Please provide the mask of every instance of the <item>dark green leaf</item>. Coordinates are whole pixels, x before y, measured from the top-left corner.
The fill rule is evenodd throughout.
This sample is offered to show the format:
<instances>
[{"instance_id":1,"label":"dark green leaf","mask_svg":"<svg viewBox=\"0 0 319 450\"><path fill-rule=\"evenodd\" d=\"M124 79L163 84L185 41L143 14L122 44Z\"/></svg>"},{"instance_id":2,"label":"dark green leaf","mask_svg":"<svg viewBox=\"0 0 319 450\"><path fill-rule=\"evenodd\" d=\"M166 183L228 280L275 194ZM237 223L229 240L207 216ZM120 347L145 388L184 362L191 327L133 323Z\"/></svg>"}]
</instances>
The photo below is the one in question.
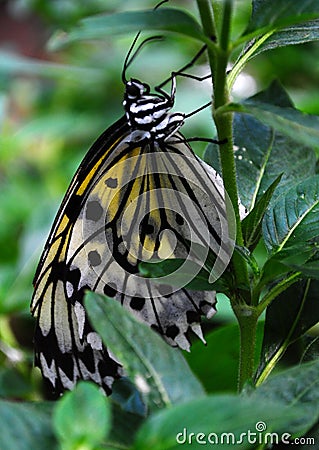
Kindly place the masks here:
<instances>
[{"instance_id":1,"label":"dark green leaf","mask_svg":"<svg viewBox=\"0 0 319 450\"><path fill-rule=\"evenodd\" d=\"M266 27L267 29L274 30L293 24L304 22L308 20L319 18L319 5L317 0L305 0L301 1L289 0L253 0L253 8L251 20L246 31L251 32Z\"/></svg>"},{"instance_id":2,"label":"dark green leaf","mask_svg":"<svg viewBox=\"0 0 319 450\"><path fill-rule=\"evenodd\" d=\"M242 223L242 229L245 246L251 251L255 248L259 241L262 233L262 221L274 191L281 179L282 175L279 175L273 183L269 187L266 191L259 199L254 207L244 219Z\"/></svg>"},{"instance_id":3,"label":"dark green leaf","mask_svg":"<svg viewBox=\"0 0 319 450\"><path fill-rule=\"evenodd\" d=\"M303 443L299 445L299 449L297 450L309 450L310 445L314 446L316 445L314 444L319 442L319 421L317 421L317 422L303 437Z\"/></svg>"},{"instance_id":4,"label":"dark green leaf","mask_svg":"<svg viewBox=\"0 0 319 450\"><path fill-rule=\"evenodd\" d=\"M175 32L201 40L206 39L203 34L199 25L193 17L187 13L181 10L173 8L161 8L157 10L133 11L113 14L111 15L99 15L86 18L80 21L78 26L68 33L59 33L53 36L49 44L49 48L55 50L65 45L79 40L104 39L110 36L125 34L147 29Z\"/></svg>"},{"instance_id":5,"label":"dark green leaf","mask_svg":"<svg viewBox=\"0 0 319 450\"><path fill-rule=\"evenodd\" d=\"M247 264L249 265L251 269L254 276L258 276L260 272L258 264L254 256L246 247L242 247L237 245L235 245L234 252L235 253Z\"/></svg>"},{"instance_id":6,"label":"dark green leaf","mask_svg":"<svg viewBox=\"0 0 319 450\"><path fill-rule=\"evenodd\" d=\"M258 372L258 376L264 376L280 358L284 353L287 347L305 333L305 332L319 321L319 304L318 300L319 290L319 282L316 280L300 282L291 286L274 300L267 309L266 316L264 338L263 342L261 363Z\"/></svg>"},{"instance_id":7,"label":"dark green leaf","mask_svg":"<svg viewBox=\"0 0 319 450\"><path fill-rule=\"evenodd\" d=\"M103 341L111 351L123 364L125 370L143 394L151 408L178 403L203 394L203 389L187 365L181 353L167 344L153 331L147 326L139 322L117 302L112 299L98 295L92 292L87 292L85 303L90 320L97 331L101 336ZM179 382L183 378L183 383Z\"/></svg>"},{"instance_id":8,"label":"dark green leaf","mask_svg":"<svg viewBox=\"0 0 319 450\"><path fill-rule=\"evenodd\" d=\"M119 406L117 404L111 403L112 411L112 428L109 435L107 441L109 444L110 448L115 449L119 448L120 449L128 447L133 443L136 434L138 430L144 419L140 416L125 411ZM113 399L113 392L112 397Z\"/></svg>"},{"instance_id":9,"label":"dark green leaf","mask_svg":"<svg viewBox=\"0 0 319 450\"><path fill-rule=\"evenodd\" d=\"M129 379L125 377L121 377L121 379L115 380L112 386L112 400L119 404L123 410L136 415L142 416L146 416L147 410L140 393L136 387Z\"/></svg>"},{"instance_id":10,"label":"dark green leaf","mask_svg":"<svg viewBox=\"0 0 319 450\"><path fill-rule=\"evenodd\" d=\"M22 398L31 393L31 384L27 383L25 379L17 369L12 367L8 368L0 368L0 397L13 398L17 399L18 398Z\"/></svg>"},{"instance_id":11,"label":"dark green leaf","mask_svg":"<svg viewBox=\"0 0 319 450\"><path fill-rule=\"evenodd\" d=\"M207 391L211 393L216 392L236 392L237 388L238 365L239 357L239 332L237 324L233 324L218 329L204 336L207 344L204 348L199 342L195 342L192 348L192 352L185 356L191 368L201 381Z\"/></svg>"},{"instance_id":12,"label":"dark green leaf","mask_svg":"<svg viewBox=\"0 0 319 450\"><path fill-rule=\"evenodd\" d=\"M289 107L293 108L294 105L289 95L282 85L279 81L275 79L269 86L269 87L264 90L259 92L251 97L252 100L264 103L267 103L281 107Z\"/></svg>"},{"instance_id":13,"label":"dark green leaf","mask_svg":"<svg viewBox=\"0 0 319 450\"><path fill-rule=\"evenodd\" d=\"M319 176L317 175L300 182L294 186L286 193L278 197L266 213L263 224L263 234L266 246L269 252L274 253L293 245L309 242L317 242L319 235L319 223L318 219L319 207Z\"/></svg>"},{"instance_id":14,"label":"dark green leaf","mask_svg":"<svg viewBox=\"0 0 319 450\"><path fill-rule=\"evenodd\" d=\"M95 384L87 382L80 382L72 392L67 392L57 403L54 410L53 418L54 428L57 435L64 450L70 450L82 447L92 449L103 441L107 436L110 430L111 424L111 418L109 401L103 394Z\"/></svg>"},{"instance_id":15,"label":"dark green leaf","mask_svg":"<svg viewBox=\"0 0 319 450\"><path fill-rule=\"evenodd\" d=\"M19 403L0 400L0 446L1 450L31 450L40 449L57 450L57 443L53 434L51 422L51 405L42 403Z\"/></svg>"},{"instance_id":16,"label":"dark green leaf","mask_svg":"<svg viewBox=\"0 0 319 450\"><path fill-rule=\"evenodd\" d=\"M219 392L236 392L237 390L239 355L240 344L239 339L239 329L237 324L224 326L205 335L207 344L204 348L199 341L194 343L192 348L192 352L187 354L186 358L191 368L201 381L208 393ZM258 365L263 333L263 323L258 323L256 351L256 367Z\"/></svg>"},{"instance_id":17,"label":"dark green leaf","mask_svg":"<svg viewBox=\"0 0 319 450\"><path fill-rule=\"evenodd\" d=\"M167 409L151 417L139 430L134 450L175 450L180 449L182 444L197 450L201 449L207 445L220 450L228 447L241 449L256 448L256 442L252 442L245 438L248 430L255 432L257 422L262 421L266 423L267 429L273 432L284 429L289 433L289 427L297 418L301 408L288 408L284 402L278 402L277 400L269 401L260 398L256 399L233 395L217 395L206 397ZM229 433L229 442L225 434L222 442L221 433Z\"/></svg>"},{"instance_id":18,"label":"dark green leaf","mask_svg":"<svg viewBox=\"0 0 319 450\"><path fill-rule=\"evenodd\" d=\"M143 262L139 264L139 269L141 274L146 277L153 278L159 278L159 283L161 277L165 277L165 283L173 286L184 287L188 289L206 291L213 290L217 290L221 292L225 290L224 280L220 278L214 282L209 282L211 274L193 261L179 258L174 259L167 259L162 261L152 262Z\"/></svg>"},{"instance_id":19,"label":"dark green leaf","mask_svg":"<svg viewBox=\"0 0 319 450\"><path fill-rule=\"evenodd\" d=\"M303 275L310 278L317 279L318 281L319 277L319 262L317 259L316 261L312 261L307 263L302 266L295 265L294 268L296 270L302 272Z\"/></svg>"},{"instance_id":20,"label":"dark green leaf","mask_svg":"<svg viewBox=\"0 0 319 450\"><path fill-rule=\"evenodd\" d=\"M238 180L238 185L241 202L250 210L254 207L257 202L276 179L283 173L282 179L275 191L271 203L282 192L286 191L291 185L315 173L316 159L313 149L300 144L293 139L277 132L272 132L271 127L262 123L254 117L247 114L235 114L234 125L235 158ZM254 100L286 108L292 105L291 101L283 88L275 81L269 87L252 98ZM220 172L218 152L218 146L209 145L205 153L205 160Z\"/></svg>"},{"instance_id":21,"label":"dark green leaf","mask_svg":"<svg viewBox=\"0 0 319 450\"><path fill-rule=\"evenodd\" d=\"M299 408L300 414L295 421L290 422L289 428L283 428L279 431L288 432L293 435L302 435L307 431L316 423L319 418L319 360L311 362L303 364L284 371L271 377L260 387L254 392L252 396L256 401L260 400L262 402L266 400L277 402L287 405L287 413Z\"/></svg>"},{"instance_id":22,"label":"dark green leaf","mask_svg":"<svg viewBox=\"0 0 319 450\"><path fill-rule=\"evenodd\" d=\"M282 249L279 253L278 253L269 258L265 263L262 270L262 275L260 279L259 286L260 289L268 284L273 286L275 282L283 278L283 276L292 271L301 271L305 265L313 256L316 250L313 244L308 245L303 242Z\"/></svg>"},{"instance_id":23,"label":"dark green leaf","mask_svg":"<svg viewBox=\"0 0 319 450\"><path fill-rule=\"evenodd\" d=\"M282 135L284 135L290 138L297 143L298 142L303 145L319 149L319 117L315 115L306 114L292 108L286 108L255 101L251 100L247 100L240 105L238 104L229 104L224 110L251 114L263 123L271 127Z\"/></svg>"},{"instance_id":24,"label":"dark green leaf","mask_svg":"<svg viewBox=\"0 0 319 450\"><path fill-rule=\"evenodd\" d=\"M305 335L307 336L303 337L307 340L306 347L305 351L302 356L301 362L307 362L317 360L319 360L319 336L313 337Z\"/></svg>"}]
</instances>

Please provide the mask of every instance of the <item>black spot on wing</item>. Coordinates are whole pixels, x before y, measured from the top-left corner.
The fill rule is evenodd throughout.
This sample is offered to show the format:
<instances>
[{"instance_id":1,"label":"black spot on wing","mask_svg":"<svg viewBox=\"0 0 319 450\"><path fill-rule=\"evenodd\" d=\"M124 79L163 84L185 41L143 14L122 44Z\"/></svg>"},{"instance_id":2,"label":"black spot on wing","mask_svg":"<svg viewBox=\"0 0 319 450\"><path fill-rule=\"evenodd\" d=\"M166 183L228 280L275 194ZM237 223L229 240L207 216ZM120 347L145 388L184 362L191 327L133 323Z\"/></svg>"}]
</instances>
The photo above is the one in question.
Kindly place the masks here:
<instances>
[{"instance_id":1,"label":"black spot on wing","mask_svg":"<svg viewBox=\"0 0 319 450\"><path fill-rule=\"evenodd\" d=\"M145 304L145 299L140 297L133 297L130 302L130 306L133 310L137 310L138 311L142 310Z\"/></svg>"},{"instance_id":2,"label":"black spot on wing","mask_svg":"<svg viewBox=\"0 0 319 450\"><path fill-rule=\"evenodd\" d=\"M184 218L178 213L176 213L175 220L176 218L176 223L179 225L183 225L184 223Z\"/></svg>"},{"instance_id":3,"label":"black spot on wing","mask_svg":"<svg viewBox=\"0 0 319 450\"><path fill-rule=\"evenodd\" d=\"M109 297L115 297L117 292L117 288L115 283L111 282L110 281L107 285L106 283L103 289L105 295Z\"/></svg>"},{"instance_id":4,"label":"black spot on wing","mask_svg":"<svg viewBox=\"0 0 319 450\"><path fill-rule=\"evenodd\" d=\"M199 323L201 320L200 315L197 311L193 311L191 310L186 312L187 322L190 324L195 323Z\"/></svg>"},{"instance_id":5,"label":"black spot on wing","mask_svg":"<svg viewBox=\"0 0 319 450\"><path fill-rule=\"evenodd\" d=\"M101 218L103 213L103 209L101 205L98 201L90 201L89 203L88 201L86 212L86 218L95 222L96 222Z\"/></svg>"},{"instance_id":6,"label":"black spot on wing","mask_svg":"<svg viewBox=\"0 0 319 450\"><path fill-rule=\"evenodd\" d=\"M118 180L115 178L109 178L105 180L105 185L110 188L116 188L118 185Z\"/></svg>"},{"instance_id":7,"label":"black spot on wing","mask_svg":"<svg viewBox=\"0 0 319 450\"><path fill-rule=\"evenodd\" d=\"M100 265L102 261L100 254L95 250L94 251L90 251L88 254L88 260L90 265L94 267Z\"/></svg>"},{"instance_id":8,"label":"black spot on wing","mask_svg":"<svg viewBox=\"0 0 319 450\"><path fill-rule=\"evenodd\" d=\"M179 329L176 325L172 325L168 327L167 326L165 333L166 336L174 340L179 333Z\"/></svg>"}]
</instances>

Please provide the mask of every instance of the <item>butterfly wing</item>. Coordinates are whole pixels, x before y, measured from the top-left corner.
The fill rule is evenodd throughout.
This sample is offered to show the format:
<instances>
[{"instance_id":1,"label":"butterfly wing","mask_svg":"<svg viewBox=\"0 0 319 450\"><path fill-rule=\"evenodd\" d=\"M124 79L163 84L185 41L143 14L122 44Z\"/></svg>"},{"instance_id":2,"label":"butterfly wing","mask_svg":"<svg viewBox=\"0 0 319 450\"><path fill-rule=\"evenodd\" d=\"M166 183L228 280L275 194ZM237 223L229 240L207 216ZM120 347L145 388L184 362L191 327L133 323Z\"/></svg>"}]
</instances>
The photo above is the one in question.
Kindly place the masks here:
<instances>
[{"instance_id":1,"label":"butterfly wing","mask_svg":"<svg viewBox=\"0 0 319 450\"><path fill-rule=\"evenodd\" d=\"M217 271L226 268L232 249L227 225L221 180L208 171L195 156L180 134L176 134L166 142L158 142L145 139L145 132L130 131L123 117L102 135L90 149L73 179L59 211L43 253L35 279L35 289L31 309L37 320L35 340L36 363L57 391L72 388L78 379L90 379L101 385L108 394L113 380L123 375L121 366L105 347L97 333L91 327L83 306L83 296L86 289L106 294L118 301L138 318L162 334L168 343L186 349L190 346L188 334L191 330L202 338L201 316L211 317L215 312L215 298L213 293L189 291L184 288L187 281L183 278L180 287L169 278L158 280L142 278L137 271L139 262L157 259L178 258L192 259L202 265L209 252L216 255Z\"/></svg>"},{"instance_id":2,"label":"butterfly wing","mask_svg":"<svg viewBox=\"0 0 319 450\"><path fill-rule=\"evenodd\" d=\"M93 330L88 321L82 305L82 301L86 285L79 287L82 272L73 268L70 263L70 241L77 232L77 224L87 197L88 187L93 181L96 170L102 165L111 152L116 142L129 132L126 119L123 117L101 135L93 145L82 162L71 183L59 210L53 225L34 278L34 292L31 305L31 313L37 317L34 341L35 345L35 364L40 368L45 379L49 380L54 389L58 393L72 388L78 379L85 379L92 380L103 387L106 393L110 393L110 388L114 380L122 375L121 365L113 358L102 344L100 339Z\"/></svg>"}]
</instances>

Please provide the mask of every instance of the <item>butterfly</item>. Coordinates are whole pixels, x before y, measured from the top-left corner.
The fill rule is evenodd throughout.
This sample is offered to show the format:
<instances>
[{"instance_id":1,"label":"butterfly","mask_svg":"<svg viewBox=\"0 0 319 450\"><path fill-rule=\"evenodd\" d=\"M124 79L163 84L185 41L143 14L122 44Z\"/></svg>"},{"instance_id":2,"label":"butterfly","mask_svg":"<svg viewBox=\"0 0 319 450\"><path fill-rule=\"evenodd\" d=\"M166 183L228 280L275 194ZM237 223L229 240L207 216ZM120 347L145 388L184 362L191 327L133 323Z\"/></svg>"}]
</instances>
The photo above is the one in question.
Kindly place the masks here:
<instances>
[{"instance_id":1,"label":"butterfly","mask_svg":"<svg viewBox=\"0 0 319 450\"><path fill-rule=\"evenodd\" d=\"M72 388L79 379L92 380L110 395L113 381L124 374L122 365L107 348L89 322L83 303L84 291L91 290L111 297L160 334L171 345L188 350L190 346L189 335L191 331L204 340L201 328L201 316L211 317L216 313L214 292L185 290L185 279L180 286L170 283L171 278L156 280L144 278L139 274L139 262L191 257L202 265L209 253L216 255L216 271L221 273L229 262L232 246L227 223L223 184L219 175L209 166L196 157L189 144L180 131L187 114L171 111L174 105L176 89L176 76L172 74L170 94L159 87L152 93L149 85L137 79L126 79L125 72L130 60L127 55L122 76L125 87L123 106L125 114L106 130L92 145L74 176L59 209L43 251L34 279L34 292L31 304L31 314L36 317L35 344L35 363L56 394Z\"/></svg>"}]
</instances>

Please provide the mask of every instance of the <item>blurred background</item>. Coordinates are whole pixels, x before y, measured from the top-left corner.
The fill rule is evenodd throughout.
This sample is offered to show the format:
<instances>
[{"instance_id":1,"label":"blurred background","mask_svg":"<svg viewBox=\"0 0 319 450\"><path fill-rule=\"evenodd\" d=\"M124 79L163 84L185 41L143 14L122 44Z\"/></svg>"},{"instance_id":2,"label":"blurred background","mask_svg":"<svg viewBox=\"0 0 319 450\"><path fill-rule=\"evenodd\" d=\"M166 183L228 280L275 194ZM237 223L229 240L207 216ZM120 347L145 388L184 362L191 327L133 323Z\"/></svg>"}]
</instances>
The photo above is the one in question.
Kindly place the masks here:
<instances>
[{"instance_id":1,"label":"blurred background","mask_svg":"<svg viewBox=\"0 0 319 450\"><path fill-rule=\"evenodd\" d=\"M36 398L40 375L31 370L33 360L32 347L33 323L29 313L29 306L32 293L32 279L46 238L60 202L77 167L88 149L99 134L123 114L122 104L123 88L121 73L123 61L135 35L111 37L103 41L77 42L59 51L50 52L47 45L51 36L59 30L68 31L82 18L93 14L118 12L122 10L151 9L157 3L149 0L132 0L128 3L114 0L53 0L0 0L0 253L0 394L17 398ZM234 86L234 99L238 99L249 96L266 87L276 76L280 79L298 108L310 113L319 114L319 48L314 43L271 51L254 58ZM188 38L170 34L162 41L147 45L130 66L127 76L141 79L153 86L159 83L190 60L199 49L201 44ZM190 112L210 100L210 83L178 78L176 111ZM209 117L211 113L207 110L189 119L182 130L186 137L214 137L214 132ZM249 1L239 0L233 34L238 36L245 27L249 11ZM197 16L195 1L170 0L170 6L179 7ZM198 75L209 73L204 58L191 72ZM198 154L202 154L205 144L199 143L193 147ZM225 313L219 320L232 320L232 315ZM143 33L143 38L153 34Z\"/></svg>"}]
</instances>

